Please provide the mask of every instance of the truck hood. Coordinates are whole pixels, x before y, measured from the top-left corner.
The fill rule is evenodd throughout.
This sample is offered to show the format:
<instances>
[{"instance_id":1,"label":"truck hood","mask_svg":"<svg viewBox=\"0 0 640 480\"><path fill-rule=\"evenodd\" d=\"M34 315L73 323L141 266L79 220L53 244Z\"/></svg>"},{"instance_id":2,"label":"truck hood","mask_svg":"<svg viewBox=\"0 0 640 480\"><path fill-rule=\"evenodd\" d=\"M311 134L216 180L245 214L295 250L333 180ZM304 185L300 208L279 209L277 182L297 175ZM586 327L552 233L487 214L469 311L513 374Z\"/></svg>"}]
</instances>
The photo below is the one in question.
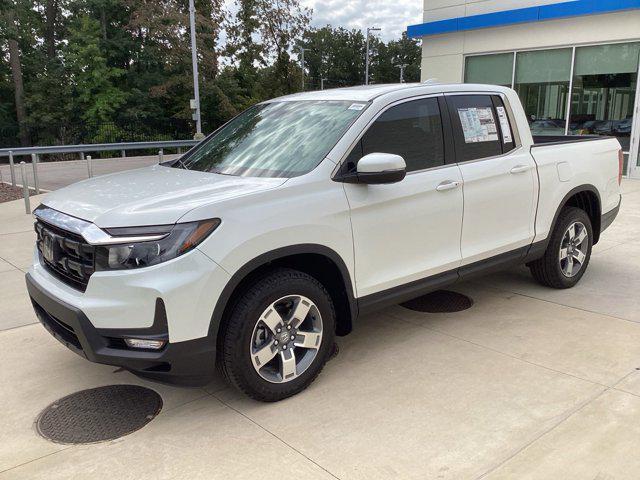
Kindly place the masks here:
<instances>
[{"instance_id":1,"label":"truck hood","mask_svg":"<svg viewBox=\"0 0 640 480\"><path fill-rule=\"evenodd\" d=\"M278 187L287 180L280 178L254 178L230 176L172 168L156 165L149 167L97 177L82 181L48 194L44 199L43 204L66 214L89 221L102 228L128 226L163 225L176 223L180 218L192 209L213 203Z\"/></svg>"}]
</instances>

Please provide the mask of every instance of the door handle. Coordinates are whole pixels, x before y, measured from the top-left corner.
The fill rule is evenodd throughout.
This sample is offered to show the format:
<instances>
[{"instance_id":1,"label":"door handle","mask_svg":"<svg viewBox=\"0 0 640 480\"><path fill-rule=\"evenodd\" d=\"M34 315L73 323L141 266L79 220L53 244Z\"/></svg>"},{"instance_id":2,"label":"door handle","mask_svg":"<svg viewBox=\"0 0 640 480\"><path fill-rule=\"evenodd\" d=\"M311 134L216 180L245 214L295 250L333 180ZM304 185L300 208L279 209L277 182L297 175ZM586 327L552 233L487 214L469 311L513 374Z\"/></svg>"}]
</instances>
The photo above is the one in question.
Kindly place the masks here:
<instances>
[{"instance_id":1,"label":"door handle","mask_svg":"<svg viewBox=\"0 0 640 480\"><path fill-rule=\"evenodd\" d=\"M436 189L438 192L446 191L458 188L461 184L461 182L457 181L444 181L437 186Z\"/></svg>"},{"instance_id":2,"label":"door handle","mask_svg":"<svg viewBox=\"0 0 640 480\"><path fill-rule=\"evenodd\" d=\"M531 167L528 165L519 165L514 167L510 170L511 175L512 174L515 174L524 173L530 170Z\"/></svg>"}]
</instances>

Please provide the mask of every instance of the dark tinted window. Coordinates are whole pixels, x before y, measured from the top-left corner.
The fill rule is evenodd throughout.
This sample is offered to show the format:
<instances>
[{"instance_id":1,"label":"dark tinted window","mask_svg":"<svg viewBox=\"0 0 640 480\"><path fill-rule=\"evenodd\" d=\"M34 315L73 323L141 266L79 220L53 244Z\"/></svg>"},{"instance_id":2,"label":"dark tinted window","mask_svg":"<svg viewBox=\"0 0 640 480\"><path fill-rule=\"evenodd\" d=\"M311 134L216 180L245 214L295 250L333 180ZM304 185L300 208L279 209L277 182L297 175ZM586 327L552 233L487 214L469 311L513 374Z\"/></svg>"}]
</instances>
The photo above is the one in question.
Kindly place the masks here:
<instances>
[{"instance_id":1,"label":"dark tinted window","mask_svg":"<svg viewBox=\"0 0 640 480\"><path fill-rule=\"evenodd\" d=\"M437 98L430 98L405 103L391 108L381 115L368 130L346 160L353 167L362 156L372 153L390 153L402 156L406 163L408 172L444 165L444 148L442 124Z\"/></svg>"},{"instance_id":2,"label":"dark tinted window","mask_svg":"<svg viewBox=\"0 0 640 480\"><path fill-rule=\"evenodd\" d=\"M500 138L502 142L502 147L503 153L507 153L515 148L515 132L513 124L511 122L503 101L500 96L494 95L493 98L494 107L498 122L498 129L500 133Z\"/></svg>"},{"instance_id":3,"label":"dark tinted window","mask_svg":"<svg viewBox=\"0 0 640 480\"><path fill-rule=\"evenodd\" d=\"M492 99L490 95L454 95L446 97L450 113L455 144L456 158L458 162L473 160L502 154L502 140L500 139L499 122L494 108Z\"/></svg>"}]
</instances>

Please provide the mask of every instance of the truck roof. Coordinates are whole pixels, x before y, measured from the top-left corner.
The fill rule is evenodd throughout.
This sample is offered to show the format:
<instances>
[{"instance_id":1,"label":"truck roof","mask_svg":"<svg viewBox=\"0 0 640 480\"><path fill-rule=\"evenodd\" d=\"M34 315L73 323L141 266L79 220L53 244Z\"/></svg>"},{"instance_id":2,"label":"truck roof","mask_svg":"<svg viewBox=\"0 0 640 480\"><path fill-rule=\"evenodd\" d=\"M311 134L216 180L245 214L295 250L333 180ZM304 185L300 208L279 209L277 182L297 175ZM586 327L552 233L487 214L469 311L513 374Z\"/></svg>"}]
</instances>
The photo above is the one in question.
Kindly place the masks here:
<instances>
[{"instance_id":1,"label":"truck roof","mask_svg":"<svg viewBox=\"0 0 640 480\"><path fill-rule=\"evenodd\" d=\"M511 89L493 85L469 84L443 84L430 81L422 83L386 84L367 85L298 93L281 97L271 100L280 101L327 100L337 100L360 101L367 102L384 95L395 93L402 91L417 90L422 90L418 93L424 94L454 91L485 92L483 91L505 92Z\"/></svg>"}]
</instances>

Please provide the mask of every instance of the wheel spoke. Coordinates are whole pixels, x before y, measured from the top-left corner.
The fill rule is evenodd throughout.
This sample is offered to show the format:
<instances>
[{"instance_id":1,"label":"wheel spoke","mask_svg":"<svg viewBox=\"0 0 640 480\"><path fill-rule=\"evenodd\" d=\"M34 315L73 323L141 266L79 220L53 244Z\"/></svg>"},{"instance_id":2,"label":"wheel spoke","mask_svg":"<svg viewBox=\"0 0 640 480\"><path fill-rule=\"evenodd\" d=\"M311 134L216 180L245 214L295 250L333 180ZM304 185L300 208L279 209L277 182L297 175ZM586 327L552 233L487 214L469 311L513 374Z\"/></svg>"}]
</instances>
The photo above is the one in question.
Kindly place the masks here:
<instances>
[{"instance_id":1,"label":"wheel spoke","mask_svg":"<svg viewBox=\"0 0 640 480\"><path fill-rule=\"evenodd\" d=\"M574 240L576 236L575 228L576 226L577 225L573 224L569 227L568 234L569 232L569 238L570 240Z\"/></svg>"},{"instance_id":2,"label":"wheel spoke","mask_svg":"<svg viewBox=\"0 0 640 480\"><path fill-rule=\"evenodd\" d=\"M282 381L288 381L292 379L297 375L296 370L296 359L295 354L293 350L290 349L281 351L281 371Z\"/></svg>"},{"instance_id":3,"label":"wheel spoke","mask_svg":"<svg viewBox=\"0 0 640 480\"><path fill-rule=\"evenodd\" d=\"M312 305L307 299L300 297L298 301L291 314L290 324L293 328L297 328L301 324L303 323L307 316Z\"/></svg>"},{"instance_id":4,"label":"wheel spoke","mask_svg":"<svg viewBox=\"0 0 640 480\"><path fill-rule=\"evenodd\" d=\"M277 328L283 325L283 320L280 314L276 310L272 304L263 314L260 319L275 335Z\"/></svg>"},{"instance_id":5,"label":"wheel spoke","mask_svg":"<svg viewBox=\"0 0 640 480\"><path fill-rule=\"evenodd\" d=\"M568 276L572 276L573 273L574 261L572 256L568 256L570 257L567 257L567 262L566 273Z\"/></svg>"},{"instance_id":6,"label":"wheel spoke","mask_svg":"<svg viewBox=\"0 0 640 480\"><path fill-rule=\"evenodd\" d=\"M560 251L560 259L563 260L567 258L568 254L568 249L566 248L562 248Z\"/></svg>"},{"instance_id":7,"label":"wheel spoke","mask_svg":"<svg viewBox=\"0 0 640 480\"><path fill-rule=\"evenodd\" d=\"M573 258L579 262L581 266L583 264L586 257L586 256L583 252L579 250L575 250L573 253Z\"/></svg>"},{"instance_id":8,"label":"wheel spoke","mask_svg":"<svg viewBox=\"0 0 640 480\"><path fill-rule=\"evenodd\" d=\"M278 349L270 342L262 348L256 352L252 354L252 361L255 368L259 370L276 356Z\"/></svg>"},{"instance_id":9,"label":"wheel spoke","mask_svg":"<svg viewBox=\"0 0 640 480\"><path fill-rule=\"evenodd\" d=\"M294 346L299 347L313 349L319 349L322 336L322 333L310 332L305 332L297 331Z\"/></svg>"},{"instance_id":10,"label":"wheel spoke","mask_svg":"<svg viewBox=\"0 0 640 480\"><path fill-rule=\"evenodd\" d=\"M582 228L580 232L577 236L576 240L576 244L579 245L586 239L587 235L587 233L586 228Z\"/></svg>"}]
</instances>

